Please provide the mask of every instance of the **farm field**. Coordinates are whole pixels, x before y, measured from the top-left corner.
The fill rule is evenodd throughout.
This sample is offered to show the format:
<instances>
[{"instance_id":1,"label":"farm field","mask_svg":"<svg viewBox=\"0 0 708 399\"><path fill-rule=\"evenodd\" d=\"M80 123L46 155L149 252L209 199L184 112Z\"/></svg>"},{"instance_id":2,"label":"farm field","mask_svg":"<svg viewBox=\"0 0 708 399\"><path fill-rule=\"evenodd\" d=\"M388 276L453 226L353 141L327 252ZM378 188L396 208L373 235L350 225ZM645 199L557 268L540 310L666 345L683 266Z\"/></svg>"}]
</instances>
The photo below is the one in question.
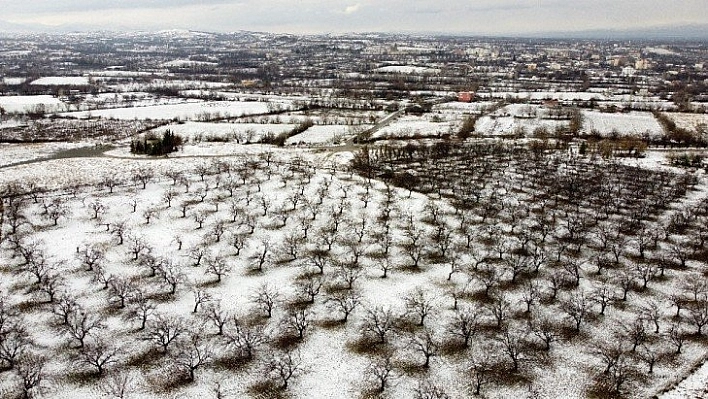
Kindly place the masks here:
<instances>
[{"instance_id":1,"label":"farm field","mask_svg":"<svg viewBox=\"0 0 708 399\"><path fill-rule=\"evenodd\" d=\"M266 103L256 102L244 102L228 101L224 102L208 101L194 101L184 104L162 105L107 109L92 111L83 111L60 114L64 117L83 118L95 117L119 119L162 120L197 120L201 117L238 117L249 114L257 114L269 112Z\"/></svg>"},{"instance_id":2,"label":"farm field","mask_svg":"<svg viewBox=\"0 0 708 399\"><path fill-rule=\"evenodd\" d=\"M693 233L702 231L708 192L703 174L693 180L672 167L664 171L627 166L609 161L569 158L565 153L550 151L541 159L518 147L488 141L453 150L419 144L400 154L384 145L354 156L354 164L331 154L242 146L245 152L222 154L216 158L123 159L105 158L46 161L39 176L33 164L4 169L1 185L36 191L13 199L3 233L2 303L14 323L30 333L23 347L41 348L47 381L42 389L52 397L92 397L112 390L114 378L135 398L208 395L215 390L238 397L281 392L297 397L357 397L376 390L386 369L385 393L405 398L420 390L442 389L451 397L468 397L478 390L491 399L523 395L529 391L552 397L579 398L617 388L638 398L665 392L702 361L706 349L698 316L703 302L693 282L701 281L704 248ZM604 367L631 375L621 381L603 373ZM621 201L606 202L601 186L619 194ZM277 364L293 371L284 381L271 367ZM387 179L367 179L380 168L390 170ZM589 197L577 196L570 186L581 185ZM88 358L91 353L102 355L100 366ZM11 389L14 379L6 379L0 389ZM567 180L568 171L578 173L578 181ZM620 363L604 363L613 352ZM417 177L402 181L401 172ZM638 216L629 210L646 209Z\"/></svg>"},{"instance_id":3,"label":"farm field","mask_svg":"<svg viewBox=\"0 0 708 399\"><path fill-rule=\"evenodd\" d=\"M628 134L633 135L651 138L661 137L665 132L659 123L651 113L647 112L633 112L626 114L611 114L594 111L582 112L583 120L582 132L589 134L596 132L603 137L607 137L613 135L624 135Z\"/></svg>"}]
</instances>

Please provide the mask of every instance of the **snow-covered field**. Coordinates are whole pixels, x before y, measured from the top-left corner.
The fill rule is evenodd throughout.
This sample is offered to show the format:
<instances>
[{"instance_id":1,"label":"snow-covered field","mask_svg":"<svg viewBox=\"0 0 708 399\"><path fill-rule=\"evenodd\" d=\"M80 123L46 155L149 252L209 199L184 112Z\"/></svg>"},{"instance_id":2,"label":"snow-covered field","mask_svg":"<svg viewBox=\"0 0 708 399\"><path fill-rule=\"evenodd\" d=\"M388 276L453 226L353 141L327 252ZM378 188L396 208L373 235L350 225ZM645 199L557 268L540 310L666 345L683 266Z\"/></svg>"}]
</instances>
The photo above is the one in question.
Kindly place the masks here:
<instances>
[{"instance_id":1,"label":"snow-covered field","mask_svg":"<svg viewBox=\"0 0 708 399\"><path fill-rule=\"evenodd\" d=\"M68 77L56 76L54 77L45 77L37 79L31 82L32 85L55 86L84 86L90 84L88 77L80 76Z\"/></svg>"},{"instance_id":2,"label":"snow-covered field","mask_svg":"<svg viewBox=\"0 0 708 399\"><path fill-rule=\"evenodd\" d=\"M581 131L587 134L595 132L603 136L611 136L614 132L619 136L629 135L644 136L652 138L662 137L665 134L663 129L651 112L607 113L583 110L582 115L583 119Z\"/></svg>"},{"instance_id":3,"label":"snow-covered field","mask_svg":"<svg viewBox=\"0 0 708 399\"><path fill-rule=\"evenodd\" d=\"M49 95L37 95L35 96L0 96L0 106L4 108L7 112L23 113L36 110L41 108L43 110L47 112L59 112L67 110L69 106L57 98Z\"/></svg>"},{"instance_id":4,"label":"snow-covered field","mask_svg":"<svg viewBox=\"0 0 708 399\"><path fill-rule=\"evenodd\" d=\"M440 73L440 69L434 68L425 67L408 65L392 65L378 68L374 70L375 72L388 73L408 74L415 75L437 74Z\"/></svg>"},{"instance_id":5,"label":"snow-covered field","mask_svg":"<svg viewBox=\"0 0 708 399\"><path fill-rule=\"evenodd\" d=\"M409 322L391 332L389 347L395 355L387 392L389 397L412 397L422 381L430 381L454 398L469 398L472 361L484 358L507 364L502 342L486 337L494 332L492 307L483 299L482 275L474 273L471 265L483 252L495 260L498 246L482 244L489 231L478 215L471 214L475 251L464 250L466 230L456 228L461 222L448 200L387 186L375 179L367 189L366 180L330 169L352 158L352 153L308 153L298 149L277 149L269 146L201 143L165 158L132 157L124 148L109 152L105 158L55 160L3 169L0 184L33 181L48 188L69 187L78 181L88 186L63 192L50 192L36 202L28 198L21 209L30 223L19 227L34 244L58 275L60 297L74 299L91 319L96 318L102 327L89 330L85 343L89 349L99 340L110 349L120 349L106 366L110 374L100 378L91 376L92 365L80 360L84 352L46 301L46 292L33 289L32 274L15 274L1 268L0 290L8 295L5 303L22 308L29 337L49 355L44 370L53 377L43 387L50 398L92 398L101 395L117 369L130 374L129 398L207 397L217 385L225 397L260 397L248 389L266 377L277 380L265 366L289 352L298 364L286 392L297 398L358 398L374 385L378 357L355 345L369 314L379 306L412 321L406 302L420 287L433 306L423 328ZM488 398L522 397L530 392L548 398L585 398L592 374L601 364L593 349L596 342L609 342L623 330L619 320L629 320L655 296L663 298L680 283L673 278L691 271L667 269L669 280L651 279L648 290L632 289L625 303L616 298L601 317L593 301L581 334L567 338L557 335L550 352L526 348L521 358L523 381L490 383L481 389ZM427 330L435 343L447 342L456 315L451 294L455 289L472 290L458 298L460 309L477 309L480 327L467 350L455 356L438 346L427 369L419 367L424 358L415 343ZM464 266L448 279L452 265L424 257L422 268L408 268L411 253L405 245L412 233L424 236L426 251L435 251L430 209L440 210ZM688 339L677 362L659 360L649 386L633 385L628 397L639 398L654 391L658 384L678 378L707 351L701 340ZM525 324L522 296L525 285L509 283L507 263L493 261L499 265L514 334ZM383 212L389 195L393 200L391 228L393 268L381 279L383 260L372 255L382 246ZM181 335L163 352L147 334L157 328L159 320L183 320ZM246 329L260 337L254 347L255 361L234 365L226 361L238 357L244 342L231 340ZM182 385L177 381L193 348L210 354L208 364L194 366L196 382ZM280 295L271 318L266 318L254 299L265 283ZM591 261L581 267L580 292L596 293L602 280ZM573 324L562 304L539 302L533 308L553 310L550 316L558 325ZM82 254L102 250L101 269L110 277L104 290L96 267L88 271ZM334 299L356 293L357 304L346 323L335 321L343 317ZM307 320L302 339L294 339L295 351L281 352L295 325L303 316ZM151 305L145 331L133 312L141 295ZM681 393L700 394L701 373L666 398L684 397ZM703 176L696 190L689 193L684 204L694 203L708 195ZM50 202L65 209L55 225L41 209ZM660 307L661 330L668 330L674 310L667 302ZM494 225L513 243L509 220L496 214ZM5 242L0 253L5 264L23 267ZM227 315L222 337L209 314L215 310ZM359 252L352 290L346 289L348 265ZM321 275L314 252L332 246ZM150 256L166 260L153 277L146 261ZM657 153L636 166L657 169L662 161ZM98 184L108 178L123 181L112 193ZM635 246L627 242L622 260L633 265ZM650 345L669 350L667 338L651 335ZM119 221L125 221L125 244L119 245L115 230ZM126 307L120 307L119 282L128 282ZM508 207L518 207L515 192L502 196ZM600 241L589 234L586 251L595 251ZM135 261L132 250L138 242L148 244ZM196 294L209 297L194 313ZM565 287L559 295L565 300L572 298L573 288ZM144 189L137 175L153 172ZM306 299L313 283L318 287L311 305ZM549 294L548 281L540 278L542 293ZM555 238L549 238L549 256L554 256ZM14 380L0 380L0 393ZM213 267L225 267L219 282ZM339 226L328 245L333 222ZM482 191L485 198L497 189L491 187ZM530 332L524 339L539 344ZM313 169L302 170L304 158ZM176 281L175 294L170 294L171 281ZM636 363L636 369L645 370L645 363ZM408 219L417 227L405 227ZM690 269L701 263L689 261Z\"/></svg>"},{"instance_id":6,"label":"snow-covered field","mask_svg":"<svg viewBox=\"0 0 708 399\"><path fill-rule=\"evenodd\" d=\"M291 131L297 125L291 124L272 124L250 123L220 123L198 122L189 121L189 122L168 125L152 130L158 134L162 134L165 130L169 130L181 136L189 142L214 141L233 141L239 143L254 143L269 135L277 135Z\"/></svg>"},{"instance_id":7,"label":"snow-covered field","mask_svg":"<svg viewBox=\"0 0 708 399\"><path fill-rule=\"evenodd\" d=\"M704 132L708 131L708 114L680 113L664 113L668 117L680 128L695 132L701 125Z\"/></svg>"},{"instance_id":8,"label":"snow-covered field","mask_svg":"<svg viewBox=\"0 0 708 399\"><path fill-rule=\"evenodd\" d=\"M219 64L215 62L197 61L185 59L178 59L176 60L169 61L162 64L163 67L176 67L185 68L189 67L208 66L214 66Z\"/></svg>"},{"instance_id":9,"label":"snow-covered field","mask_svg":"<svg viewBox=\"0 0 708 399\"><path fill-rule=\"evenodd\" d=\"M7 85L19 85L27 81L27 78L17 77L2 77L2 82Z\"/></svg>"},{"instance_id":10,"label":"snow-covered field","mask_svg":"<svg viewBox=\"0 0 708 399\"><path fill-rule=\"evenodd\" d=\"M496 104L494 102L487 101L483 102L473 102L469 103L459 102L451 102L433 105L433 112L438 112L446 114L482 114L486 112Z\"/></svg>"},{"instance_id":11,"label":"snow-covered field","mask_svg":"<svg viewBox=\"0 0 708 399\"><path fill-rule=\"evenodd\" d=\"M475 125L475 131L477 134L497 136L498 135L517 135L523 137L527 137L532 136L534 132L539 131L536 129L544 129L546 133L551 134L558 128L564 127L568 125L568 121L564 121L535 118L531 119L527 118L515 118L511 116L503 116L499 117L491 116L482 116L477 121Z\"/></svg>"},{"instance_id":12,"label":"snow-covered field","mask_svg":"<svg viewBox=\"0 0 708 399\"><path fill-rule=\"evenodd\" d=\"M71 149L86 147L89 143L78 143L74 142L70 143L58 142L56 143L15 144L0 143L0 167L21 162L25 162L47 157L55 154L58 152Z\"/></svg>"},{"instance_id":13,"label":"snow-covered field","mask_svg":"<svg viewBox=\"0 0 708 399\"><path fill-rule=\"evenodd\" d=\"M252 114L268 113L267 103L261 102L212 101L193 101L185 104L163 105L107 109L103 110L74 112L61 114L66 117L84 118L95 117L121 119L135 119L170 120L174 119L185 120L197 120L201 118L224 117L237 117Z\"/></svg>"},{"instance_id":14,"label":"snow-covered field","mask_svg":"<svg viewBox=\"0 0 708 399\"><path fill-rule=\"evenodd\" d=\"M357 127L346 125L326 125L322 126L312 126L303 133L291 137L286 140L286 145L305 144L303 145L316 144L333 144L335 145L340 144L346 140L351 138L356 135L358 131L362 131L371 126L364 125L356 126Z\"/></svg>"},{"instance_id":15,"label":"snow-covered field","mask_svg":"<svg viewBox=\"0 0 708 399\"><path fill-rule=\"evenodd\" d=\"M373 134L372 138L407 138L417 136L440 136L446 134L453 134L459 121L445 119L453 119L442 115L442 121L438 122L431 120L437 115L428 115L420 116L407 115L399 118L383 128L378 130Z\"/></svg>"}]
</instances>

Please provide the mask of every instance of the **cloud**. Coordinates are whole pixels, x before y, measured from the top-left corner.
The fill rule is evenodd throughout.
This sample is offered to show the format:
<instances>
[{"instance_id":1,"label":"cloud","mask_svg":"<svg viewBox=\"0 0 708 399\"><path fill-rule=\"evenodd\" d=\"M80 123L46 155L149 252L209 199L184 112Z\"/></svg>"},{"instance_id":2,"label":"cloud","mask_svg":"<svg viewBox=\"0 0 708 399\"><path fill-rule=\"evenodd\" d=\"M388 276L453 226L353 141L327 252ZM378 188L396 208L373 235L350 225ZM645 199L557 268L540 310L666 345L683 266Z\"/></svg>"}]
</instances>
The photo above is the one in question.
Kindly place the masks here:
<instances>
[{"instance_id":1,"label":"cloud","mask_svg":"<svg viewBox=\"0 0 708 399\"><path fill-rule=\"evenodd\" d=\"M347 15L356 13L360 9L361 5L357 3L357 4L352 5L348 6L344 9L344 14L348 14Z\"/></svg>"},{"instance_id":2,"label":"cloud","mask_svg":"<svg viewBox=\"0 0 708 399\"><path fill-rule=\"evenodd\" d=\"M401 31L499 34L547 31L573 31L595 29L624 29L673 24L704 23L703 16L708 14L708 1L702 0L561 0L377 0L62 0L7 1L3 8L2 19L17 23L37 23L53 25L92 24L111 29L155 29L178 28L215 31L262 30L275 32L308 33L370 31Z\"/></svg>"}]
</instances>

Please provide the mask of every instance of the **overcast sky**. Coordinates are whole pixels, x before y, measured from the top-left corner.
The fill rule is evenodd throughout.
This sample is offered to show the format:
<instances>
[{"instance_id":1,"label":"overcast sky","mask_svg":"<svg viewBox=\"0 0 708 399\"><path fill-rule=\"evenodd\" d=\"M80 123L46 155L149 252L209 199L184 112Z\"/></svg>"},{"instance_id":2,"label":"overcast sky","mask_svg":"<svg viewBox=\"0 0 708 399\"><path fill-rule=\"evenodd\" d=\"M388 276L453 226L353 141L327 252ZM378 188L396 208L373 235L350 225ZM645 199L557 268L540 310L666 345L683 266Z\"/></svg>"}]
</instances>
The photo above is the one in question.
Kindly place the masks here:
<instances>
[{"instance_id":1,"label":"overcast sky","mask_svg":"<svg viewBox=\"0 0 708 399\"><path fill-rule=\"evenodd\" d=\"M666 25L704 24L708 15L708 0L231 0L0 0L0 19L17 24L41 24L55 26L87 26L113 30L134 29L152 30L161 29L188 29L225 32L241 30L298 33L357 32L434 32L500 34L607 29L632 29Z\"/></svg>"}]
</instances>

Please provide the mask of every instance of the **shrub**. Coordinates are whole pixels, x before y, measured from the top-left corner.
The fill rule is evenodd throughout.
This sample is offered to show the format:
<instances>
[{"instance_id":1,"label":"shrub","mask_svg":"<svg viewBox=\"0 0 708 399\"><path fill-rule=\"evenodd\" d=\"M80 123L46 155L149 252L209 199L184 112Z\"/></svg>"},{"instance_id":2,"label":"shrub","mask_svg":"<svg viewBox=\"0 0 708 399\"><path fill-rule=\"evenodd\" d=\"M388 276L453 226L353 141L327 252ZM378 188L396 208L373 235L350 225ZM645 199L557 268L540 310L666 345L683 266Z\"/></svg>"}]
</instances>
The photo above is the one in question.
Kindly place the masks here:
<instances>
[{"instance_id":1,"label":"shrub","mask_svg":"<svg viewBox=\"0 0 708 399\"><path fill-rule=\"evenodd\" d=\"M136 139L131 142L130 151L134 154L144 154L154 156L159 156L168 154L177 151L184 141L181 136L175 134L169 130L165 130L162 138L157 137L153 134L147 134L141 139Z\"/></svg>"}]
</instances>

